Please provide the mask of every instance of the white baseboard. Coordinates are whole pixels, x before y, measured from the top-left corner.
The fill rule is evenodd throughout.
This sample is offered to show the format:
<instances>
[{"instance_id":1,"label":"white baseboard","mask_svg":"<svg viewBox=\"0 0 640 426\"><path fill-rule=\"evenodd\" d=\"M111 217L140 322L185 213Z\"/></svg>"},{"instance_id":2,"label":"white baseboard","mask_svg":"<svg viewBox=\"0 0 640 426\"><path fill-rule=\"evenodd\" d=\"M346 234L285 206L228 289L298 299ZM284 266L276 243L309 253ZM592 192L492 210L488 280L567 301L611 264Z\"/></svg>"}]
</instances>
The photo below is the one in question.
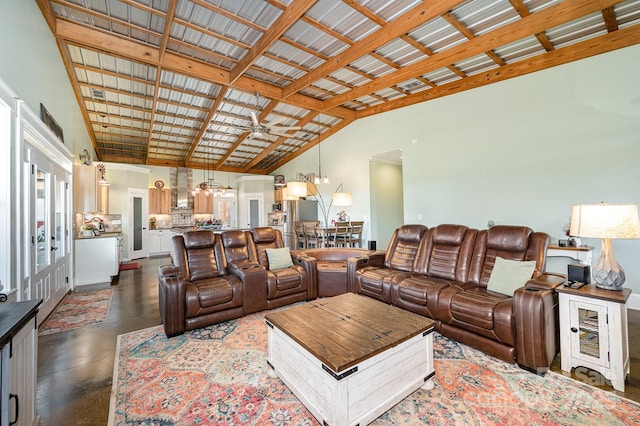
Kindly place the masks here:
<instances>
[{"instance_id":1,"label":"white baseboard","mask_svg":"<svg viewBox=\"0 0 640 426\"><path fill-rule=\"evenodd\" d=\"M629 297L629 298L627 302L627 308L630 309L636 310L640 310L640 294L636 294L632 293Z\"/></svg>"}]
</instances>

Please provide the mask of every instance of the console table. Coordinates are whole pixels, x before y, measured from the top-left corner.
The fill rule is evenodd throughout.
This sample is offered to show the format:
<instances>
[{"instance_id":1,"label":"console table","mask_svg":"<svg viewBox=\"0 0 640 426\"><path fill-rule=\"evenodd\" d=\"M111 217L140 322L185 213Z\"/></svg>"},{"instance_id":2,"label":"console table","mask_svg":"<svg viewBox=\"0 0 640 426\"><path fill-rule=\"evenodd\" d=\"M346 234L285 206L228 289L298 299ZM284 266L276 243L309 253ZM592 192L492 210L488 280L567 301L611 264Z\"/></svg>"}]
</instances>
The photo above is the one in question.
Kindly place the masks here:
<instances>
[{"instance_id":1,"label":"console table","mask_svg":"<svg viewBox=\"0 0 640 426\"><path fill-rule=\"evenodd\" d=\"M567 247L563 247L555 245L549 245L547 251L547 257L568 257L578 261L581 263L591 265L592 261L592 257L593 247L587 246L573 247L571 246Z\"/></svg>"}]
</instances>

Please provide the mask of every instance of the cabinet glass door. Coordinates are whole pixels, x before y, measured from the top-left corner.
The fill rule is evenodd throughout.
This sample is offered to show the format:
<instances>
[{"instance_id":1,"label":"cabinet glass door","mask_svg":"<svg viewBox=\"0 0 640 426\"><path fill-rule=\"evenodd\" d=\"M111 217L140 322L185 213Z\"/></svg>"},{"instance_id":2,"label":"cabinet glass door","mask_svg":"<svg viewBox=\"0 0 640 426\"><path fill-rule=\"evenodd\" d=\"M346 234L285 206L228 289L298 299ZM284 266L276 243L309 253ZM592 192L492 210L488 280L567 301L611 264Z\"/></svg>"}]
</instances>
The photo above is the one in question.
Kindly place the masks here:
<instances>
[{"instance_id":1,"label":"cabinet glass door","mask_svg":"<svg viewBox=\"0 0 640 426\"><path fill-rule=\"evenodd\" d=\"M605 307L590 304L576 301L571 301L572 351L575 357L583 359L605 367L609 364L608 353L609 349L607 325L607 311Z\"/></svg>"},{"instance_id":2,"label":"cabinet glass door","mask_svg":"<svg viewBox=\"0 0 640 426\"><path fill-rule=\"evenodd\" d=\"M234 196L224 196L220 197L214 197L213 204L213 217L217 219L222 219L224 226L232 228L236 228L236 219L237 215L236 208L236 200Z\"/></svg>"}]
</instances>

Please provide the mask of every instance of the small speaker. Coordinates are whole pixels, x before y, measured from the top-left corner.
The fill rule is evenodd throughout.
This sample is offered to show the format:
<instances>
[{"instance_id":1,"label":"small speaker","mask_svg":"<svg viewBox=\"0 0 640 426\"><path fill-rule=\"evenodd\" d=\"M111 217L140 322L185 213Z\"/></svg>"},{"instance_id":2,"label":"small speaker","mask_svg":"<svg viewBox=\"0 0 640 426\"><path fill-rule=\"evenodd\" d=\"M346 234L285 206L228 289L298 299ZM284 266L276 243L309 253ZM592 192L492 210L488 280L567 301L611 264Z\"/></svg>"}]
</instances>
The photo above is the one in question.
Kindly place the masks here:
<instances>
[{"instance_id":1,"label":"small speaker","mask_svg":"<svg viewBox=\"0 0 640 426\"><path fill-rule=\"evenodd\" d=\"M589 265L579 264L568 264L568 281L574 281L581 282L587 284L591 283L591 273Z\"/></svg>"},{"instance_id":2,"label":"small speaker","mask_svg":"<svg viewBox=\"0 0 640 426\"><path fill-rule=\"evenodd\" d=\"M376 241L374 240L369 240L368 243L368 249L371 250L376 250Z\"/></svg>"}]
</instances>

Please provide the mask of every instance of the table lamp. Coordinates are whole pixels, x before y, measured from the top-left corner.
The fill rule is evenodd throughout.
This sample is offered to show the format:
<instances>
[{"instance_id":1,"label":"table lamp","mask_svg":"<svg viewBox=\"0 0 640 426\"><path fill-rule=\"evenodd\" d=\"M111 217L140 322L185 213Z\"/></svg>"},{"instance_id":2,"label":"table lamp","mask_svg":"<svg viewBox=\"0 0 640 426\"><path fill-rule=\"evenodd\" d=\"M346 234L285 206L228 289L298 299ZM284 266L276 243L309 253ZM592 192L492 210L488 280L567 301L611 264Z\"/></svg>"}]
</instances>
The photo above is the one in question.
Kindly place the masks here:
<instances>
[{"instance_id":1,"label":"table lamp","mask_svg":"<svg viewBox=\"0 0 640 426\"><path fill-rule=\"evenodd\" d=\"M592 276L597 287L610 290L621 290L625 280L624 271L615 258L613 254L611 239L618 238L628 239L633 238L640 238L640 222L637 205L631 204L606 204L602 203L594 205L573 205L570 228L570 235L588 238L602 238L601 254L594 267Z\"/></svg>"}]
</instances>

